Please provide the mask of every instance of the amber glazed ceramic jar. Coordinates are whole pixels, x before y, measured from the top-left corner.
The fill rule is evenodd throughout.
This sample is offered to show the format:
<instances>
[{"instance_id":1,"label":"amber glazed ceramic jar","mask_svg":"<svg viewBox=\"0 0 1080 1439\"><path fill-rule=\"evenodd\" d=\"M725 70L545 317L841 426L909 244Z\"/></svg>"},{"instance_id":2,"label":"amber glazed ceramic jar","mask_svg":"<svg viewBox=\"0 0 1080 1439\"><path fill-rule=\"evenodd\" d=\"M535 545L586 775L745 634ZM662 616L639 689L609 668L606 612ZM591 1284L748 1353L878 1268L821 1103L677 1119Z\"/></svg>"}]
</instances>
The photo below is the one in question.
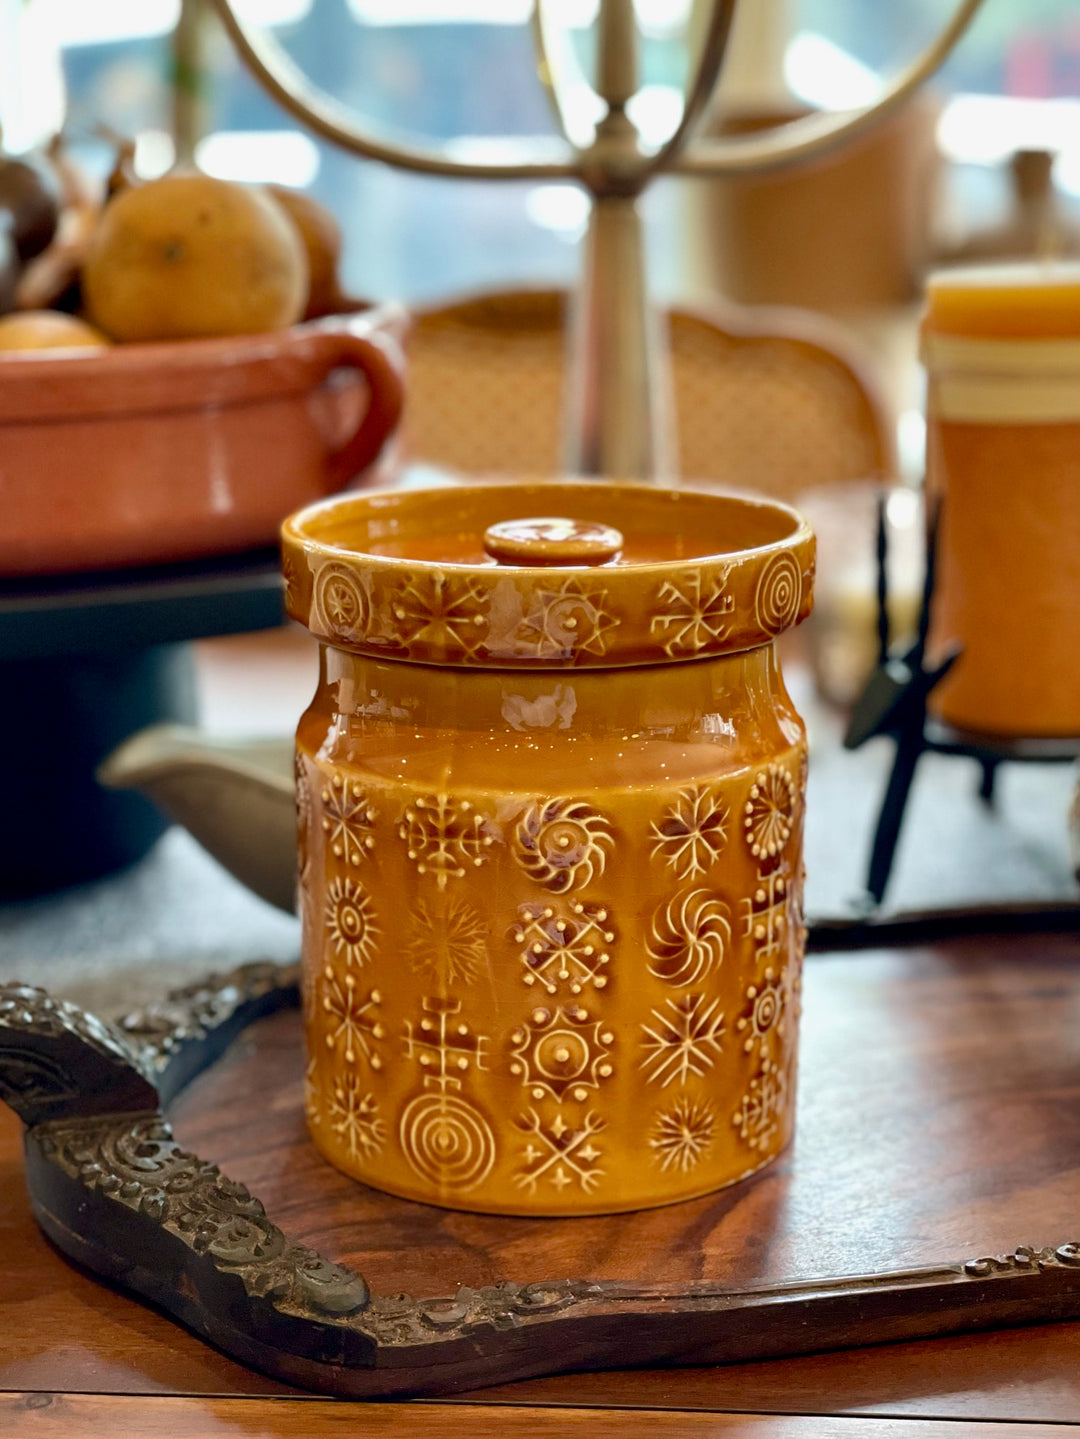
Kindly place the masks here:
<instances>
[{"instance_id":1,"label":"amber glazed ceramic jar","mask_svg":"<svg viewBox=\"0 0 1080 1439\"><path fill-rule=\"evenodd\" d=\"M1015 264L943 272L930 280L921 342L928 375L927 483L930 493L943 499L932 640L961 642L962 655L929 702L943 719L962 729L1005 738L1080 736L1080 263Z\"/></svg>"},{"instance_id":2,"label":"amber glazed ceramic jar","mask_svg":"<svg viewBox=\"0 0 1080 1439\"><path fill-rule=\"evenodd\" d=\"M596 483L555 483L355 495L305 510L283 528L288 610L322 641L319 692L300 722L297 748L310 1132L318 1148L340 1169L382 1190L449 1207L525 1215L573 1215L643 1208L704 1194L749 1174L776 1157L792 1135L800 962L805 734L779 673L773 639L810 610L814 544L809 527L790 508L747 498Z\"/></svg>"}]
</instances>

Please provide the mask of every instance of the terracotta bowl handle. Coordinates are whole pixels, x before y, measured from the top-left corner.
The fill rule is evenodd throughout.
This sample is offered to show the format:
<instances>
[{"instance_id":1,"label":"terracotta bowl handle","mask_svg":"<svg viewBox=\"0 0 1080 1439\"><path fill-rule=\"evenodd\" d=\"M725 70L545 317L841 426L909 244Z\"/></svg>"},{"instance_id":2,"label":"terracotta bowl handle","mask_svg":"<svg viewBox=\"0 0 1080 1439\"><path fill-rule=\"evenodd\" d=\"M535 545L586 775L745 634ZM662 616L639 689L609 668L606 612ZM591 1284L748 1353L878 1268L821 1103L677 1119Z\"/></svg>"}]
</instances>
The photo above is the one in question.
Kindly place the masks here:
<instances>
[{"instance_id":1,"label":"terracotta bowl handle","mask_svg":"<svg viewBox=\"0 0 1080 1439\"><path fill-rule=\"evenodd\" d=\"M318 347L320 365L324 370L324 381L337 369L353 369L363 374L369 388L369 403L358 428L328 458L328 472L334 485L339 489L375 461L400 419L404 396L404 355L397 339L385 333L361 334L344 330L323 332Z\"/></svg>"}]
</instances>

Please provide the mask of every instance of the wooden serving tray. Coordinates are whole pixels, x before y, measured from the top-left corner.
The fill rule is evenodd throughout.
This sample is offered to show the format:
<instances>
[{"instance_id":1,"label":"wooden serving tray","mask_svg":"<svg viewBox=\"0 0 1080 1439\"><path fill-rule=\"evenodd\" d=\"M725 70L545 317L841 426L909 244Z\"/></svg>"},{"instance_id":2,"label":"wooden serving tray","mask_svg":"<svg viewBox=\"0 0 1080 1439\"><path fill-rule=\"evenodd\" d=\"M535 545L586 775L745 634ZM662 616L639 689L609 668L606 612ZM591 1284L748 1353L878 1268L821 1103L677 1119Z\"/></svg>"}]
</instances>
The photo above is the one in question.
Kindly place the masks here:
<instances>
[{"instance_id":1,"label":"wooden serving tray","mask_svg":"<svg viewBox=\"0 0 1080 1439\"><path fill-rule=\"evenodd\" d=\"M442 1393L567 1370L726 1362L1066 1318L1080 1312L1075 1115L1080 1094L1080 939L1059 934L810 958L806 971L797 1142L775 1167L712 1198L638 1214L571 1220L492 1218L429 1208L373 1192L334 1172L306 1141L302 1113L303 1047L288 976L260 965L109 1028L18 986L0 987L0 1090L26 1122L27 1175L34 1215L68 1257L160 1306L247 1365L302 1386L345 1395ZM156 1108L161 1091L178 1144ZM194 1154L222 1163L231 1180Z\"/></svg>"}]
</instances>

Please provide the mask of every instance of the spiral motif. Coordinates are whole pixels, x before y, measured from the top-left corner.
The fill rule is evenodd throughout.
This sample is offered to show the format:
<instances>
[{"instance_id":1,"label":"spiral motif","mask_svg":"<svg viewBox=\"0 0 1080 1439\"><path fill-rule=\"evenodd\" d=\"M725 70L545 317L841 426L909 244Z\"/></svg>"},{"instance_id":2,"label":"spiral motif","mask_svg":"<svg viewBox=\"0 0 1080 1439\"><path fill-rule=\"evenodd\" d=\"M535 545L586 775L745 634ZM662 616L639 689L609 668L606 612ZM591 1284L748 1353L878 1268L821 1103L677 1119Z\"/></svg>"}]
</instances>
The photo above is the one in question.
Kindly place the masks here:
<instances>
[{"instance_id":1,"label":"spiral motif","mask_svg":"<svg viewBox=\"0 0 1080 1439\"><path fill-rule=\"evenodd\" d=\"M646 948L650 961L648 968L653 975L679 987L687 986L698 982L720 965L732 939L728 907L709 890L697 889L674 897L659 908L654 917Z\"/></svg>"},{"instance_id":2,"label":"spiral motif","mask_svg":"<svg viewBox=\"0 0 1080 1439\"><path fill-rule=\"evenodd\" d=\"M608 847L614 843L608 820L584 801L557 799L531 803L517 826L515 858L531 879L557 894L582 888L605 871Z\"/></svg>"},{"instance_id":3,"label":"spiral motif","mask_svg":"<svg viewBox=\"0 0 1080 1439\"><path fill-rule=\"evenodd\" d=\"M802 575L795 558L786 550L773 556L762 569L755 594L755 617L762 630L769 634L778 634L796 623L802 598Z\"/></svg>"},{"instance_id":4,"label":"spiral motif","mask_svg":"<svg viewBox=\"0 0 1080 1439\"><path fill-rule=\"evenodd\" d=\"M480 1113L464 1100L454 1094L426 1092L413 1099L402 1112L399 1135L403 1153L414 1170L424 1179L443 1188L465 1190L475 1187L489 1174L495 1160L495 1140L488 1123Z\"/></svg>"},{"instance_id":5,"label":"spiral motif","mask_svg":"<svg viewBox=\"0 0 1080 1439\"><path fill-rule=\"evenodd\" d=\"M328 635L354 639L362 636L367 628L370 609L368 600L354 575L345 565L331 562L321 568L314 582L312 616L315 627Z\"/></svg>"}]
</instances>

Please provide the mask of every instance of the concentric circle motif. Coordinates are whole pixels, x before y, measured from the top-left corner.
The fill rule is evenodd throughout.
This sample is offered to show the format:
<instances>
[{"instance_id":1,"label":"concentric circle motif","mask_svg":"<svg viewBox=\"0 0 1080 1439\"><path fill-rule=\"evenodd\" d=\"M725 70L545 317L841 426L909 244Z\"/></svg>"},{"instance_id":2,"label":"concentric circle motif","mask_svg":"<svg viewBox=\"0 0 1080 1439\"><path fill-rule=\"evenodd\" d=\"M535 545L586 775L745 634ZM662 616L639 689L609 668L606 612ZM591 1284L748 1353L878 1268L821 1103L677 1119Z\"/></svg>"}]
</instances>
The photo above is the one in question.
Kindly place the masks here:
<instances>
[{"instance_id":1,"label":"concentric circle motif","mask_svg":"<svg viewBox=\"0 0 1080 1439\"><path fill-rule=\"evenodd\" d=\"M656 911L646 943L650 973L680 988L696 983L720 965L731 942L730 913L727 905L707 889L696 889L674 897Z\"/></svg>"},{"instance_id":2,"label":"concentric circle motif","mask_svg":"<svg viewBox=\"0 0 1080 1439\"><path fill-rule=\"evenodd\" d=\"M531 878L556 894L582 888L604 873L609 848L614 842L608 820L584 801L554 799L536 801L529 806L516 828L514 857Z\"/></svg>"},{"instance_id":3,"label":"concentric circle motif","mask_svg":"<svg viewBox=\"0 0 1080 1439\"><path fill-rule=\"evenodd\" d=\"M775 858L785 846L792 832L798 793L796 782L783 766L771 762L766 768L758 772L748 794L743 816L744 832L748 846L756 859L767 860Z\"/></svg>"},{"instance_id":4,"label":"concentric circle motif","mask_svg":"<svg viewBox=\"0 0 1080 1439\"><path fill-rule=\"evenodd\" d=\"M566 1084L576 1079L587 1070L592 1056L588 1045L581 1034L562 1027L546 1035L535 1045L533 1056L537 1073L546 1080L555 1080Z\"/></svg>"},{"instance_id":5,"label":"concentric circle motif","mask_svg":"<svg viewBox=\"0 0 1080 1439\"><path fill-rule=\"evenodd\" d=\"M359 640L367 630L370 610L368 599L352 572L344 565L331 562L321 567L314 582L312 604L312 627L332 637Z\"/></svg>"},{"instance_id":6,"label":"concentric circle motif","mask_svg":"<svg viewBox=\"0 0 1080 1439\"><path fill-rule=\"evenodd\" d=\"M485 1118L467 1102L455 1094L428 1092L415 1097L405 1108L400 1119L399 1134L402 1150L411 1167L424 1179L443 1188L461 1190L471 1189L483 1181L491 1170L495 1157L495 1138Z\"/></svg>"},{"instance_id":7,"label":"concentric circle motif","mask_svg":"<svg viewBox=\"0 0 1080 1439\"><path fill-rule=\"evenodd\" d=\"M762 630L769 634L777 634L795 624L798 617L802 596L802 575L796 560L790 552L784 551L776 554L765 565L760 575L755 594L755 617Z\"/></svg>"}]
</instances>

